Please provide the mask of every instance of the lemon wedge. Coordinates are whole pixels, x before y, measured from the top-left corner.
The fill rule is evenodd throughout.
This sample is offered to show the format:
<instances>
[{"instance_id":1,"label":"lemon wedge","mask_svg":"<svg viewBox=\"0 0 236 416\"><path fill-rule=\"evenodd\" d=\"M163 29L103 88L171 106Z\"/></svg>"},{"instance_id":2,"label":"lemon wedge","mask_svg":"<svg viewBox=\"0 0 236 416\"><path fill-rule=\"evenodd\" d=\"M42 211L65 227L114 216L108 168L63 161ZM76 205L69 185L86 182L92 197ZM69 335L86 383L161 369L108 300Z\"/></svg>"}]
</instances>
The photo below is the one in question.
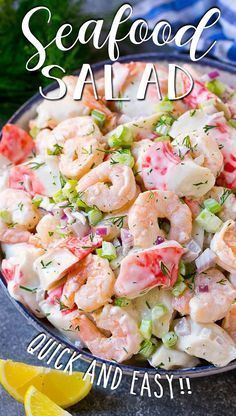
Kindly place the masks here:
<instances>
[{"instance_id":1,"label":"lemon wedge","mask_svg":"<svg viewBox=\"0 0 236 416\"><path fill-rule=\"evenodd\" d=\"M12 396L17 400L23 403L25 394L29 387L32 385L38 390L45 395L59 406L65 408L73 405L84 398L89 392L92 386L89 380L83 380L83 373L79 372L74 372L70 375L62 371L37 366L33 366L18 362L14 362L10 360L0 360L0 382L7 391Z\"/></svg>"},{"instance_id":2,"label":"lemon wedge","mask_svg":"<svg viewBox=\"0 0 236 416\"><path fill-rule=\"evenodd\" d=\"M56 404L45 395L37 390L34 386L30 386L25 395L25 399L24 401L26 416L71 416L71 414L64 410Z\"/></svg>"}]
</instances>

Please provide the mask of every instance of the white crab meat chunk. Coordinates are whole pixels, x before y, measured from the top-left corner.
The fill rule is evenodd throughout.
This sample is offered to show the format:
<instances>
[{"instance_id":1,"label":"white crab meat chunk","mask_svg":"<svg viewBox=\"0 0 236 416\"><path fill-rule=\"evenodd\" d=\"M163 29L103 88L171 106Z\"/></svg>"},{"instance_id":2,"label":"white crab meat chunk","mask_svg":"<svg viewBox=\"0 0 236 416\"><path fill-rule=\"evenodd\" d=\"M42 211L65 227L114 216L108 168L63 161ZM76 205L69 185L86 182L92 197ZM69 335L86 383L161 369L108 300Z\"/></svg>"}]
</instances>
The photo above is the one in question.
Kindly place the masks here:
<instances>
[{"instance_id":1,"label":"white crab meat chunk","mask_svg":"<svg viewBox=\"0 0 236 416\"><path fill-rule=\"evenodd\" d=\"M178 336L178 340L176 346L179 350L183 351L192 356L195 356L206 360L218 367L223 367L236 358L236 347L234 342L227 332L218 325L214 323L204 324L196 323L190 317L186 318L183 318L176 323L174 329ZM181 324L182 319L185 319L189 329L185 334L182 333L178 330Z\"/></svg>"},{"instance_id":2,"label":"white crab meat chunk","mask_svg":"<svg viewBox=\"0 0 236 416\"><path fill-rule=\"evenodd\" d=\"M179 351L173 348L167 348L166 346L162 345L161 345L154 353L149 361L150 365L154 367L160 367L167 370L178 368L190 368L195 367L199 364L199 360L195 357L193 357L182 351Z\"/></svg>"},{"instance_id":3,"label":"white crab meat chunk","mask_svg":"<svg viewBox=\"0 0 236 416\"><path fill-rule=\"evenodd\" d=\"M34 180L41 184L42 188L42 194L46 196L51 197L59 190L61 189L60 173L59 168L58 162L56 158L51 156L45 159L37 157L30 160L30 162L26 162L25 165L32 170Z\"/></svg>"},{"instance_id":4,"label":"white crab meat chunk","mask_svg":"<svg viewBox=\"0 0 236 416\"><path fill-rule=\"evenodd\" d=\"M2 248L5 253L5 258L2 263L2 267L3 273L8 282L8 289L11 296L26 306L37 316L42 316L39 309L36 295L39 284L39 278L33 267L35 260L44 253L44 250L27 243L21 243L19 244L4 244Z\"/></svg>"},{"instance_id":5,"label":"white crab meat chunk","mask_svg":"<svg viewBox=\"0 0 236 416\"><path fill-rule=\"evenodd\" d=\"M5 157L1 154L0 155L0 192L9 187L8 185L9 175L9 167L11 166L11 162Z\"/></svg>"},{"instance_id":6,"label":"white crab meat chunk","mask_svg":"<svg viewBox=\"0 0 236 416\"><path fill-rule=\"evenodd\" d=\"M210 125L215 118L223 115L223 113L207 114L207 111L199 110L190 110L181 115L173 124L170 130L169 135L174 138L180 135L186 136L194 132L204 129L204 127Z\"/></svg>"},{"instance_id":7,"label":"white crab meat chunk","mask_svg":"<svg viewBox=\"0 0 236 416\"><path fill-rule=\"evenodd\" d=\"M34 264L34 268L40 279L41 288L47 290L50 288L59 280L65 275L70 268L78 262L78 258L71 253L67 248L63 248L57 247L59 248L50 249L43 255L36 260Z\"/></svg>"},{"instance_id":8,"label":"white crab meat chunk","mask_svg":"<svg viewBox=\"0 0 236 416\"><path fill-rule=\"evenodd\" d=\"M79 337L79 333L78 329L73 329L72 326L71 321L78 316L78 310L70 311L61 309L59 302L50 302L49 297L48 299L42 300L39 304L40 309L47 318L50 323L68 338L73 341L77 341L78 343Z\"/></svg>"},{"instance_id":9,"label":"white crab meat chunk","mask_svg":"<svg viewBox=\"0 0 236 416\"><path fill-rule=\"evenodd\" d=\"M167 176L167 185L168 189L176 193L180 197L185 197L199 198L206 194L215 184L215 178L209 169L198 165L198 164L190 160L186 160L174 166L170 171Z\"/></svg>"},{"instance_id":10,"label":"white crab meat chunk","mask_svg":"<svg viewBox=\"0 0 236 416\"><path fill-rule=\"evenodd\" d=\"M51 121L55 126L60 122L68 118L75 117L81 115L85 115L89 114L89 109L83 105L82 100L74 100L73 97L74 90L78 79L76 76L67 76L63 78L63 80L67 87L67 92L65 96L61 99L55 100L55 97L58 97L59 91L58 89L51 91L47 94L47 97L54 98L54 100L44 99L37 108L38 117L35 121L35 126L40 129L45 128L49 126Z\"/></svg>"}]
</instances>

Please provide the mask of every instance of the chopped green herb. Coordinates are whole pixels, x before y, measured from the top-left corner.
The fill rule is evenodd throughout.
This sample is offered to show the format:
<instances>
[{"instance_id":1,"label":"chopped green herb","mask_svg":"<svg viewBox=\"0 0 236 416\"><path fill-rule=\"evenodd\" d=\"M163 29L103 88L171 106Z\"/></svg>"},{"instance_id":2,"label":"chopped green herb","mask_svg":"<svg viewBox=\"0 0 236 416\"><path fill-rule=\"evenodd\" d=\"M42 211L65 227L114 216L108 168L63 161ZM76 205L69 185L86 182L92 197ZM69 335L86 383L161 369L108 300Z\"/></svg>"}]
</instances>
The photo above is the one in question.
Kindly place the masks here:
<instances>
[{"instance_id":1,"label":"chopped green herb","mask_svg":"<svg viewBox=\"0 0 236 416\"><path fill-rule=\"evenodd\" d=\"M205 125L203 129L205 133L209 133L207 132L212 129L218 127L215 125Z\"/></svg>"},{"instance_id":2,"label":"chopped green herb","mask_svg":"<svg viewBox=\"0 0 236 416\"><path fill-rule=\"evenodd\" d=\"M37 290L37 288L31 288L24 286L20 285L19 287L23 290L33 293L35 293Z\"/></svg>"}]
</instances>

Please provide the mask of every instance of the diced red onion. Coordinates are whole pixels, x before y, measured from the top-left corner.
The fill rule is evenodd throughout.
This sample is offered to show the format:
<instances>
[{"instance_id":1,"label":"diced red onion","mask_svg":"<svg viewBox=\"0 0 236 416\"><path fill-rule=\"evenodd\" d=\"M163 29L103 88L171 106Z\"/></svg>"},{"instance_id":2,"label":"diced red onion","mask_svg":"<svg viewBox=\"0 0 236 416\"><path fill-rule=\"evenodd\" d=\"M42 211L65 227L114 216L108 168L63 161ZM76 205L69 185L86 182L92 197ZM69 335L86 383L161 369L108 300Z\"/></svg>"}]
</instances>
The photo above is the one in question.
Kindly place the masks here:
<instances>
[{"instance_id":1,"label":"diced red onion","mask_svg":"<svg viewBox=\"0 0 236 416\"><path fill-rule=\"evenodd\" d=\"M195 261L196 267L197 267L197 271L200 273L206 270L215 265L217 256L215 254L211 249L207 248Z\"/></svg>"},{"instance_id":2,"label":"diced red onion","mask_svg":"<svg viewBox=\"0 0 236 416\"><path fill-rule=\"evenodd\" d=\"M121 237L122 245L128 245L132 246L133 244L133 236L130 231L124 228L121 228Z\"/></svg>"},{"instance_id":3,"label":"diced red onion","mask_svg":"<svg viewBox=\"0 0 236 416\"><path fill-rule=\"evenodd\" d=\"M224 343L224 341L222 337L218 336L215 338L215 340L219 345L223 345Z\"/></svg>"},{"instance_id":4,"label":"diced red onion","mask_svg":"<svg viewBox=\"0 0 236 416\"><path fill-rule=\"evenodd\" d=\"M75 219L74 218L72 214L72 213L71 209L67 207L67 208L64 209L64 213L66 216L66 217L70 223L73 223Z\"/></svg>"},{"instance_id":5,"label":"diced red onion","mask_svg":"<svg viewBox=\"0 0 236 416\"><path fill-rule=\"evenodd\" d=\"M219 77L220 75L220 73L216 70L214 70L212 71L207 74L202 75L200 79L200 80L204 82L209 81L210 81Z\"/></svg>"},{"instance_id":6,"label":"diced red onion","mask_svg":"<svg viewBox=\"0 0 236 416\"><path fill-rule=\"evenodd\" d=\"M165 240L166 239L161 236L158 236L155 242L155 245L158 245L164 242Z\"/></svg>"},{"instance_id":7,"label":"diced red onion","mask_svg":"<svg viewBox=\"0 0 236 416\"><path fill-rule=\"evenodd\" d=\"M204 239L204 229L199 225L195 222L193 223L192 232L192 237L194 241L198 244L202 251Z\"/></svg>"},{"instance_id":8,"label":"diced red onion","mask_svg":"<svg viewBox=\"0 0 236 416\"><path fill-rule=\"evenodd\" d=\"M201 331L200 333L200 337L202 337L207 338L211 336L212 332L213 331L209 328L204 327Z\"/></svg>"},{"instance_id":9,"label":"diced red onion","mask_svg":"<svg viewBox=\"0 0 236 416\"><path fill-rule=\"evenodd\" d=\"M62 214L60 218L62 220L67 220L67 216L64 211L63 213L62 211Z\"/></svg>"},{"instance_id":10,"label":"diced red onion","mask_svg":"<svg viewBox=\"0 0 236 416\"><path fill-rule=\"evenodd\" d=\"M96 234L100 236L104 236L108 235L108 228L106 227L96 227L95 231L95 235Z\"/></svg>"},{"instance_id":11,"label":"diced red onion","mask_svg":"<svg viewBox=\"0 0 236 416\"><path fill-rule=\"evenodd\" d=\"M80 212L73 212L72 210L71 214L73 218L79 221L83 224L85 225L87 222L87 220L85 216Z\"/></svg>"},{"instance_id":12,"label":"diced red onion","mask_svg":"<svg viewBox=\"0 0 236 416\"><path fill-rule=\"evenodd\" d=\"M229 278L230 281L234 288L236 288L236 273L230 273Z\"/></svg>"},{"instance_id":13,"label":"diced red onion","mask_svg":"<svg viewBox=\"0 0 236 416\"><path fill-rule=\"evenodd\" d=\"M90 228L88 224L84 224L81 222L79 221L77 221L71 225L71 228L75 235L81 238L89 234Z\"/></svg>"},{"instance_id":14,"label":"diced red onion","mask_svg":"<svg viewBox=\"0 0 236 416\"><path fill-rule=\"evenodd\" d=\"M127 254L132 247L133 247L134 241L133 236L129 230L122 228L121 229L121 239L123 250L123 255L127 255Z\"/></svg>"},{"instance_id":15,"label":"diced red onion","mask_svg":"<svg viewBox=\"0 0 236 416\"><path fill-rule=\"evenodd\" d=\"M186 254L185 255L184 253L183 260L187 262L191 262L195 260L199 255L201 252L201 247L197 244L195 240L194 241L193 239L189 241L186 246L187 250L188 250Z\"/></svg>"},{"instance_id":16,"label":"diced red onion","mask_svg":"<svg viewBox=\"0 0 236 416\"><path fill-rule=\"evenodd\" d=\"M209 286L206 284L202 284L201 286L200 284L198 288L199 292L200 293L208 293L209 291Z\"/></svg>"},{"instance_id":17,"label":"diced red onion","mask_svg":"<svg viewBox=\"0 0 236 416\"><path fill-rule=\"evenodd\" d=\"M220 73L216 70L214 70L210 72L209 71L208 75L210 79L214 79L220 76Z\"/></svg>"},{"instance_id":18,"label":"diced red onion","mask_svg":"<svg viewBox=\"0 0 236 416\"><path fill-rule=\"evenodd\" d=\"M191 331L190 325L186 318L181 318L177 324L176 323L174 330L175 328L175 333L179 336L185 336L190 335Z\"/></svg>"},{"instance_id":19,"label":"diced red onion","mask_svg":"<svg viewBox=\"0 0 236 416\"><path fill-rule=\"evenodd\" d=\"M85 347L85 345L82 340L78 340L78 338L75 342L75 347L79 349L81 349Z\"/></svg>"}]
</instances>

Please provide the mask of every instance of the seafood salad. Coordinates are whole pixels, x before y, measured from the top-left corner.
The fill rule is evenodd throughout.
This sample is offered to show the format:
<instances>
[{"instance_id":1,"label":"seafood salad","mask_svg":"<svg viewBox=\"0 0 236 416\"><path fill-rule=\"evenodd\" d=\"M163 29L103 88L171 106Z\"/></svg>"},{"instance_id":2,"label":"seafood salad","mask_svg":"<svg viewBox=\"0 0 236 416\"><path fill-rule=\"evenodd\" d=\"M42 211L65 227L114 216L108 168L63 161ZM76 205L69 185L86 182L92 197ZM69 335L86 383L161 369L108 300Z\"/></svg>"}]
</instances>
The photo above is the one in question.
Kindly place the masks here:
<instances>
[{"instance_id":1,"label":"seafood salad","mask_svg":"<svg viewBox=\"0 0 236 416\"><path fill-rule=\"evenodd\" d=\"M3 256L1 269L11 296L31 310L39 318L46 319L76 345L89 350L95 356L120 363L132 359L162 369L191 368L207 361L221 368L236 358L236 91L224 82L216 70L207 74L197 73L193 67L187 67L194 80L194 86L190 94L181 100L170 101L167 97L168 89L168 74L165 65L157 65L163 98L159 101L154 84L149 85L145 101L135 100L144 63L133 62L125 64L115 63L113 67L115 96L129 97L129 101L104 101L104 78L97 80L99 99L95 99L90 84L85 85L82 101L73 101L72 92L77 80L76 75L63 78L68 88L67 96L58 101L43 100L37 107L37 113L25 130L16 125L8 124L3 127L0 145L0 238ZM183 73L178 80L178 91L181 96L189 81Z\"/></svg>"}]
</instances>

